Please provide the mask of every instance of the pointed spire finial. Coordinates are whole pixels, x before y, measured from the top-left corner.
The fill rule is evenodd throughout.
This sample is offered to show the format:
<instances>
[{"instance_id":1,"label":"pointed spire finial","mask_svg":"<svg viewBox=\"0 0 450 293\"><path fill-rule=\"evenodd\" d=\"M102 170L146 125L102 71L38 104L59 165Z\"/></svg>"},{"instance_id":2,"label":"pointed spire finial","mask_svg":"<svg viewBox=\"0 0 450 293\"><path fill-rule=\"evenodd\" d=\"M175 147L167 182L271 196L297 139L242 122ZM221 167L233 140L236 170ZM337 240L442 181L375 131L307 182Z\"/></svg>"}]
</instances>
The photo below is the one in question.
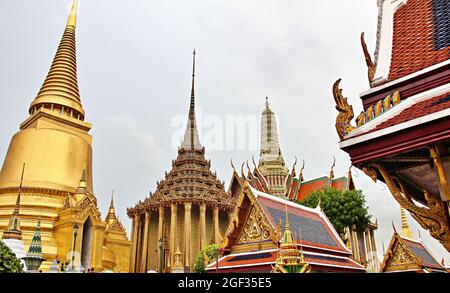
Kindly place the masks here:
<instances>
[{"instance_id":1,"label":"pointed spire finial","mask_svg":"<svg viewBox=\"0 0 450 293\"><path fill-rule=\"evenodd\" d=\"M71 26L76 27L76 22L78 6L78 2L77 0L73 0L72 8L71 9L67 24L67 26Z\"/></svg>"},{"instance_id":2,"label":"pointed spire finial","mask_svg":"<svg viewBox=\"0 0 450 293\"><path fill-rule=\"evenodd\" d=\"M193 55L192 78L191 95L190 109L192 109L192 111L195 107L195 67L196 55L196 51L194 48Z\"/></svg>"},{"instance_id":3,"label":"pointed spire finial","mask_svg":"<svg viewBox=\"0 0 450 293\"><path fill-rule=\"evenodd\" d=\"M269 99L267 95L265 98L265 107L268 108L269 108L270 104L269 103Z\"/></svg>"},{"instance_id":4,"label":"pointed spire finial","mask_svg":"<svg viewBox=\"0 0 450 293\"><path fill-rule=\"evenodd\" d=\"M334 169L336 161L334 155L333 158L333 163L330 170L329 176L331 180L334 179Z\"/></svg>"},{"instance_id":5,"label":"pointed spire finial","mask_svg":"<svg viewBox=\"0 0 450 293\"><path fill-rule=\"evenodd\" d=\"M204 148L200 144L198 132L196 124L195 111L195 75L196 55L196 51L194 48L193 54L192 77L191 95L189 111L187 128L182 143L182 147L186 149L198 150L202 150Z\"/></svg>"},{"instance_id":6,"label":"pointed spire finial","mask_svg":"<svg viewBox=\"0 0 450 293\"><path fill-rule=\"evenodd\" d=\"M107 222L111 222L117 219L116 217L114 203L114 190L112 190L110 205L108 213L105 220Z\"/></svg>"},{"instance_id":7,"label":"pointed spire finial","mask_svg":"<svg viewBox=\"0 0 450 293\"><path fill-rule=\"evenodd\" d=\"M302 158L302 165L299 172L299 182L300 182L304 181L303 172L305 166L305 162Z\"/></svg>"},{"instance_id":8,"label":"pointed spire finial","mask_svg":"<svg viewBox=\"0 0 450 293\"><path fill-rule=\"evenodd\" d=\"M16 217L17 216L19 215L20 207L21 195L23 184L23 180L25 168L26 163L23 163L23 167L22 170L20 183L18 192L18 196L17 196L15 208L13 213Z\"/></svg>"},{"instance_id":9,"label":"pointed spire finial","mask_svg":"<svg viewBox=\"0 0 450 293\"><path fill-rule=\"evenodd\" d=\"M413 239L412 238L412 233L409 226L406 216L405 209L402 207L400 207L401 212L401 216L402 228L401 235L405 237Z\"/></svg>"}]
</instances>

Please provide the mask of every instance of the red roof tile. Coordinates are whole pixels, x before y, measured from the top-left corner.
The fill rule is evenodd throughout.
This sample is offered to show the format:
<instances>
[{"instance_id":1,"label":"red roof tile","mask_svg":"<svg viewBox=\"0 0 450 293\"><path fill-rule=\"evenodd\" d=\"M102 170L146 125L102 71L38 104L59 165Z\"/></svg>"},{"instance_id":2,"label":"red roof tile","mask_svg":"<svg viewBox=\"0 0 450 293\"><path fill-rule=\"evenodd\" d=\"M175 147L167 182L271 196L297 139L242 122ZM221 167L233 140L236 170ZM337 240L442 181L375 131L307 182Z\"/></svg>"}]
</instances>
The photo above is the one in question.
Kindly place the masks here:
<instances>
[{"instance_id":1,"label":"red roof tile","mask_svg":"<svg viewBox=\"0 0 450 293\"><path fill-rule=\"evenodd\" d=\"M298 191L297 200L302 200L306 198L310 193L315 191L318 190L322 190L326 188L328 183L328 178L326 177L322 177L324 178L321 178L306 182L301 182Z\"/></svg>"},{"instance_id":2,"label":"red roof tile","mask_svg":"<svg viewBox=\"0 0 450 293\"><path fill-rule=\"evenodd\" d=\"M341 191L343 192L347 190L347 178L343 177L341 178L333 179L331 186L331 187L337 189L335 190Z\"/></svg>"},{"instance_id":3,"label":"red roof tile","mask_svg":"<svg viewBox=\"0 0 450 293\"><path fill-rule=\"evenodd\" d=\"M438 63L443 62L450 58L450 45L436 50L436 45L435 26L441 24L436 24L434 13L445 13L445 10L437 12L438 7L433 8L432 0L408 0L405 6L401 7L395 14L394 19L394 28L392 54L389 76L388 80L394 80L415 72ZM443 16L441 22L445 22L445 16Z\"/></svg>"},{"instance_id":4,"label":"red roof tile","mask_svg":"<svg viewBox=\"0 0 450 293\"><path fill-rule=\"evenodd\" d=\"M311 211L307 208L296 207L289 205L287 206L291 228L298 243L320 249L329 249L335 251L349 254L350 252L344 247L342 242L335 233L331 223L327 221L318 212ZM285 220L285 211L286 207L283 203L264 197L257 197L258 202L264 210L273 227L277 227L280 220L282 223L282 227L284 230Z\"/></svg>"}]
</instances>

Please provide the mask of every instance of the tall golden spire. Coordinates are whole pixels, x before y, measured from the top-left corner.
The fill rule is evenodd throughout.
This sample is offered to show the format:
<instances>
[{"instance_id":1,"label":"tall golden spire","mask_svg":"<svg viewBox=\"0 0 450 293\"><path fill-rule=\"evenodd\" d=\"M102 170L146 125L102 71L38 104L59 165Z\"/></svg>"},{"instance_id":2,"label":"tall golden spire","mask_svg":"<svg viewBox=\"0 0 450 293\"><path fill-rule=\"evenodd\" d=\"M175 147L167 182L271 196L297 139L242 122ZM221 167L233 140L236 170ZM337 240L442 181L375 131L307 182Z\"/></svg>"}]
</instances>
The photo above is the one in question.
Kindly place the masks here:
<instances>
[{"instance_id":1,"label":"tall golden spire","mask_svg":"<svg viewBox=\"0 0 450 293\"><path fill-rule=\"evenodd\" d=\"M407 217L406 219L405 209L402 207L400 207L401 213L402 228L401 235L408 238L412 239L412 233L408 224Z\"/></svg>"},{"instance_id":2,"label":"tall golden spire","mask_svg":"<svg viewBox=\"0 0 450 293\"><path fill-rule=\"evenodd\" d=\"M20 184L16 201L15 207L11 217L9 221L8 227L4 232L2 236L2 239L14 239L21 240L22 238L22 233L20 227L20 220L19 216L20 208L21 194L24 174L25 166L25 162L23 165L21 177Z\"/></svg>"},{"instance_id":3,"label":"tall golden spire","mask_svg":"<svg viewBox=\"0 0 450 293\"><path fill-rule=\"evenodd\" d=\"M77 11L78 1L74 0L64 33L61 40L47 76L37 96L31 104L29 111L31 115L42 107L73 117L80 120L84 120L84 111L81 103L77 79L76 56L76 45L75 34Z\"/></svg>"}]
</instances>

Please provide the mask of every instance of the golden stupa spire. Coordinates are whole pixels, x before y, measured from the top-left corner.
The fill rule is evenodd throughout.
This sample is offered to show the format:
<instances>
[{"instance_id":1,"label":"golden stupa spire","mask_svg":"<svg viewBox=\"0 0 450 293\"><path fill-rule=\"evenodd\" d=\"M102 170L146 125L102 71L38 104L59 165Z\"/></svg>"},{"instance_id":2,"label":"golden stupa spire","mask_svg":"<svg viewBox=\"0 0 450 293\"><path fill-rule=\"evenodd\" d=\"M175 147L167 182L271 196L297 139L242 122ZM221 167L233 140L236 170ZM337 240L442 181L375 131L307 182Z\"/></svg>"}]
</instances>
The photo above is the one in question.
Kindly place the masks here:
<instances>
[{"instance_id":1,"label":"golden stupa spire","mask_svg":"<svg viewBox=\"0 0 450 293\"><path fill-rule=\"evenodd\" d=\"M400 207L401 212L401 216L402 228L401 235L408 238L412 239L412 233L407 220L405 210L403 207Z\"/></svg>"},{"instance_id":2,"label":"golden stupa spire","mask_svg":"<svg viewBox=\"0 0 450 293\"><path fill-rule=\"evenodd\" d=\"M8 227L4 232L2 236L2 239L15 239L20 240L22 239L22 235L20 227L20 220L19 216L20 210L21 194L23 182L24 173L25 169L25 162L23 165L21 176L20 184L13 213L9 221Z\"/></svg>"},{"instance_id":3,"label":"golden stupa spire","mask_svg":"<svg viewBox=\"0 0 450 293\"><path fill-rule=\"evenodd\" d=\"M31 104L29 111L31 115L43 107L48 109L80 120L84 120L84 110L81 103L77 79L76 52L76 47L75 34L77 11L78 1L74 0L64 33L61 40L47 76L37 96Z\"/></svg>"},{"instance_id":4,"label":"golden stupa spire","mask_svg":"<svg viewBox=\"0 0 450 293\"><path fill-rule=\"evenodd\" d=\"M112 191L111 200L109 210L105 220L106 222L116 220L116 217L114 203L114 191Z\"/></svg>"}]
</instances>

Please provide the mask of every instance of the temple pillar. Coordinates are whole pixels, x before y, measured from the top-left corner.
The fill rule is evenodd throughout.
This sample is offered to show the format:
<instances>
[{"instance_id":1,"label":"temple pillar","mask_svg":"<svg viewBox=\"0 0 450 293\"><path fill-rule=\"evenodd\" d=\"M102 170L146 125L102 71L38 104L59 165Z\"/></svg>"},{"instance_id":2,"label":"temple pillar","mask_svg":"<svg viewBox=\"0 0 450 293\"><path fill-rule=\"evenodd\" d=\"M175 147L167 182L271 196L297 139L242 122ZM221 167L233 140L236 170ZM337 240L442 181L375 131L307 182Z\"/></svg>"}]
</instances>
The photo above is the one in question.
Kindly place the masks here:
<instances>
[{"instance_id":1,"label":"temple pillar","mask_svg":"<svg viewBox=\"0 0 450 293\"><path fill-rule=\"evenodd\" d=\"M215 244L220 244L221 240L219 221L219 210L218 206L214 206L213 211L214 230L214 240Z\"/></svg>"},{"instance_id":2,"label":"temple pillar","mask_svg":"<svg viewBox=\"0 0 450 293\"><path fill-rule=\"evenodd\" d=\"M145 211L144 229L143 234L142 254L140 270L142 272L147 272L147 265L148 247L148 242L149 234L148 236L149 231L150 219L150 211Z\"/></svg>"},{"instance_id":3,"label":"temple pillar","mask_svg":"<svg viewBox=\"0 0 450 293\"><path fill-rule=\"evenodd\" d=\"M164 209L161 205L159 208L159 213L158 232L158 244L157 242L158 250L158 269L160 273L162 273L164 269L163 256L163 250L162 246L163 240L163 231L164 213Z\"/></svg>"},{"instance_id":4,"label":"temple pillar","mask_svg":"<svg viewBox=\"0 0 450 293\"><path fill-rule=\"evenodd\" d=\"M185 220L184 218L185 230L185 240L184 249L185 257L184 266L190 268L191 248L191 213L192 203L187 201L184 205L184 209L185 213L184 212Z\"/></svg>"},{"instance_id":5,"label":"temple pillar","mask_svg":"<svg viewBox=\"0 0 450 293\"><path fill-rule=\"evenodd\" d=\"M206 245L206 220L205 222L206 216L206 203L202 202L200 205L200 250L202 250Z\"/></svg>"},{"instance_id":6,"label":"temple pillar","mask_svg":"<svg viewBox=\"0 0 450 293\"><path fill-rule=\"evenodd\" d=\"M138 237L137 239L139 228L138 223L139 225L139 215L137 214L135 214L133 219L133 223L132 230L133 228L132 235L132 249L130 265L130 272L136 272L136 265L137 249L137 245Z\"/></svg>"},{"instance_id":7,"label":"temple pillar","mask_svg":"<svg viewBox=\"0 0 450 293\"><path fill-rule=\"evenodd\" d=\"M137 241L137 246L136 251L137 249L136 257L135 272L140 272L141 261L142 253L142 246L143 222L141 218L142 215L139 215L138 218L138 222Z\"/></svg>"},{"instance_id":8,"label":"temple pillar","mask_svg":"<svg viewBox=\"0 0 450 293\"><path fill-rule=\"evenodd\" d=\"M169 260L169 264L171 269L173 268L175 248L176 231L177 221L177 204L172 202L171 207L171 214L170 233L170 249L169 253L170 255Z\"/></svg>"}]
</instances>

